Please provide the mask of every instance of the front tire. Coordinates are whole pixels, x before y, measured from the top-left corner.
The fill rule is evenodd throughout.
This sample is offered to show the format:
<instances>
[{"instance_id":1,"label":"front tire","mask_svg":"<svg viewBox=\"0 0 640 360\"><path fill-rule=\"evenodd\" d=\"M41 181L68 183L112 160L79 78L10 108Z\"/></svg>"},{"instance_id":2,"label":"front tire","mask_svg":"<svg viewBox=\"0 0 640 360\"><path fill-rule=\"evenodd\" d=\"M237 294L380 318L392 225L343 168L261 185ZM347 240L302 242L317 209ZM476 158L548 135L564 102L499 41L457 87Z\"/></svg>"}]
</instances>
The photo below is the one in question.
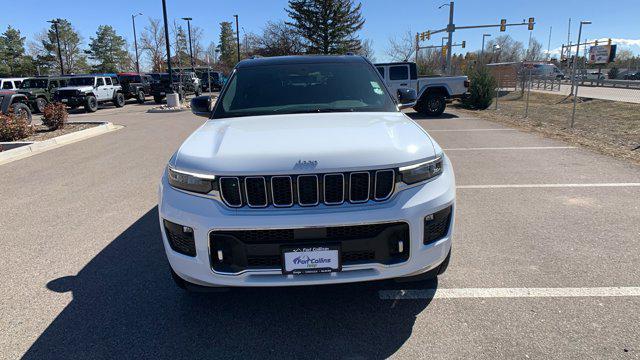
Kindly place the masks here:
<instances>
[{"instance_id":1,"label":"front tire","mask_svg":"<svg viewBox=\"0 0 640 360\"><path fill-rule=\"evenodd\" d=\"M29 125L30 124L32 123L32 115L31 111L27 105L22 103L16 103L12 105L13 107L13 113L17 116L21 117L25 117Z\"/></svg>"},{"instance_id":2,"label":"front tire","mask_svg":"<svg viewBox=\"0 0 640 360\"><path fill-rule=\"evenodd\" d=\"M431 93L427 95L425 99L420 102L419 106L416 106L415 110L424 115L433 117L440 116L444 111L446 107L446 100L445 96L438 93Z\"/></svg>"},{"instance_id":3,"label":"front tire","mask_svg":"<svg viewBox=\"0 0 640 360\"><path fill-rule=\"evenodd\" d=\"M116 93L115 100L114 98L113 104L118 108L122 107L125 105L125 101L124 94L120 93Z\"/></svg>"},{"instance_id":4,"label":"front tire","mask_svg":"<svg viewBox=\"0 0 640 360\"><path fill-rule=\"evenodd\" d=\"M96 97L91 95L90 95L86 97L84 107L86 112L92 113L97 111L98 107L98 103Z\"/></svg>"},{"instance_id":5,"label":"front tire","mask_svg":"<svg viewBox=\"0 0 640 360\"><path fill-rule=\"evenodd\" d=\"M144 104L146 100L146 96L144 92L145 91L138 91L136 98L137 103L140 104Z\"/></svg>"},{"instance_id":6,"label":"front tire","mask_svg":"<svg viewBox=\"0 0 640 360\"><path fill-rule=\"evenodd\" d=\"M35 110L39 113L43 113L44 111L45 106L49 103L48 102L45 98L37 98L36 101L35 106Z\"/></svg>"}]
</instances>

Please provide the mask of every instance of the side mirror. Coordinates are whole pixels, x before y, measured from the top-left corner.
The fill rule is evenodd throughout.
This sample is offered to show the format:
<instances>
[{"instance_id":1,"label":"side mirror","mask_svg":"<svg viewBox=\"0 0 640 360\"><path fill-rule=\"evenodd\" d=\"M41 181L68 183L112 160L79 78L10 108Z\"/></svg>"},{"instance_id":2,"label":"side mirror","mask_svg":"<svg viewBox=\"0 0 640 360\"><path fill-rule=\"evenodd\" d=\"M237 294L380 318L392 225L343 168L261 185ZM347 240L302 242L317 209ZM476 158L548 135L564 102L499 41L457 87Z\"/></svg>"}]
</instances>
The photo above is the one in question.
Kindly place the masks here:
<instances>
[{"instance_id":1,"label":"side mirror","mask_svg":"<svg viewBox=\"0 0 640 360\"><path fill-rule=\"evenodd\" d=\"M211 110L212 105L211 96L206 95L196 97L191 100L190 105L192 113L198 116L207 117L207 118L211 116L212 108Z\"/></svg>"},{"instance_id":2,"label":"side mirror","mask_svg":"<svg viewBox=\"0 0 640 360\"><path fill-rule=\"evenodd\" d=\"M398 105L399 109L403 109L413 107L417 104L417 95L416 90L409 88L403 88L397 90Z\"/></svg>"}]
</instances>

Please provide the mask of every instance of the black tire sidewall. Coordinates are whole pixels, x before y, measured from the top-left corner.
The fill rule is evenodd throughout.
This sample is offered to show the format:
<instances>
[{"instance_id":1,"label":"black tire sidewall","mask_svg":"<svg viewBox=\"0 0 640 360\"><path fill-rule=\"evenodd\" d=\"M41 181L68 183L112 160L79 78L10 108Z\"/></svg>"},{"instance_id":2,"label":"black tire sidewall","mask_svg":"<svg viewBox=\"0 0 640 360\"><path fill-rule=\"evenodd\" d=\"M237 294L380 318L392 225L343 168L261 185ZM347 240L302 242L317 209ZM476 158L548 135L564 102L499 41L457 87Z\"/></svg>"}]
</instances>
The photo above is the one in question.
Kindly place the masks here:
<instances>
[{"instance_id":1,"label":"black tire sidewall","mask_svg":"<svg viewBox=\"0 0 640 360\"><path fill-rule=\"evenodd\" d=\"M31 124L32 120L32 116L31 111L27 105L22 103L15 103L13 104L12 105L14 114L18 115L21 111L22 112L26 113L26 116L28 124Z\"/></svg>"},{"instance_id":2,"label":"black tire sidewall","mask_svg":"<svg viewBox=\"0 0 640 360\"><path fill-rule=\"evenodd\" d=\"M98 107L98 105L97 100L95 96L87 96L85 100L85 110L88 112L93 112L97 111ZM96 106L92 106L93 103Z\"/></svg>"},{"instance_id":3,"label":"black tire sidewall","mask_svg":"<svg viewBox=\"0 0 640 360\"><path fill-rule=\"evenodd\" d=\"M440 94L429 94L425 99L423 104L420 106L421 112L427 115L432 116L437 116L441 115L444 111L446 107L446 100L444 96ZM429 102L434 100L439 102L439 107L435 110L430 109Z\"/></svg>"},{"instance_id":4,"label":"black tire sidewall","mask_svg":"<svg viewBox=\"0 0 640 360\"><path fill-rule=\"evenodd\" d=\"M114 105L117 107L123 107L125 104L124 94L120 93L116 93L114 101Z\"/></svg>"},{"instance_id":5,"label":"black tire sidewall","mask_svg":"<svg viewBox=\"0 0 640 360\"><path fill-rule=\"evenodd\" d=\"M143 104L144 103L146 99L145 98L146 95L145 95L144 91L141 90L137 92L136 100L139 104Z\"/></svg>"},{"instance_id":6,"label":"black tire sidewall","mask_svg":"<svg viewBox=\"0 0 640 360\"><path fill-rule=\"evenodd\" d=\"M42 98L37 98L36 100L35 109L38 113L42 113L44 111L44 107L48 104L48 101L46 99Z\"/></svg>"}]
</instances>

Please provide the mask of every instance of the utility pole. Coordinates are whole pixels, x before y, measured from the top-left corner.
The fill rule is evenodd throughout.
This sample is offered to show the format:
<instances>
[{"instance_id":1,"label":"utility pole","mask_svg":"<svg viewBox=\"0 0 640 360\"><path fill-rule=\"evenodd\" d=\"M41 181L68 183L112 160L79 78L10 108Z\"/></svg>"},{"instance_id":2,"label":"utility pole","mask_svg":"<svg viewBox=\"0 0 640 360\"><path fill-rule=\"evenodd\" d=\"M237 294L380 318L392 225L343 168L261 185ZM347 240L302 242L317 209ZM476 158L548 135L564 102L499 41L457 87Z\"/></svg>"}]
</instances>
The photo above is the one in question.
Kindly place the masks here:
<instances>
[{"instance_id":1,"label":"utility pole","mask_svg":"<svg viewBox=\"0 0 640 360\"><path fill-rule=\"evenodd\" d=\"M240 49L239 30L239 24L238 15L233 15L235 18L236 28L236 32L237 50L237 61L240 62Z\"/></svg>"},{"instance_id":2,"label":"utility pole","mask_svg":"<svg viewBox=\"0 0 640 360\"><path fill-rule=\"evenodd\" d=\"M552 26L550 26L548 41L548 45L546 59L548 61L550 57L550 47L552 31Z\"/></svg>"},{"instance_id":3,"label":"utility pole","mask_svg":"<svg viewBox=\"0 0 640 360\"><path fill-rule=\"evenodd\" d=\"M132 14L133 31L134 39L134 44L136 60L136 72L140 74L139 62L139 58L137 42L136 29L135 21L135 17L138 16L142 15L142 13L137 13L139 14Z\"/></svg>"},{"instance_id":4,"label":"utility pole","mask_svg":"<svg viewBox=\"0 0 640 360\"><path fill-rule=\"evenodd\" d=\"M443 50L443 54L441 56L442 64L442 68L443 74L444 74L448 67L448 63L446 62L446 58ZM443 37L441 40L441 48L445 47L444 46L444 41L449 39L447 37ZM447 47L448 53L449 53L451 48ZM450 46L449 44L446 46Z\"/></svg>"},{"instance_id":5,"label":"utility pole","mask_svg":"<svg viewBox=\"0 0 640 360\"><path fill-rule=\"evenodd\" d=\"M167 58L167 64L170 84L174 83L173 82L172 72L171 59L171 51L170 47L169 34L167 18L166 4L166 0L162 0L163 14L164 26L165 38ZM173 86L170 87L173 94L173 90L174 92Z\"/></svg>"},{"instance_id":6,"label":"utility pole","mask_svg":"<svg viewBox=\"0 0 640 360\"><path fill-rule=\"evenodd\" d=\"M485 39L486 37L490 37L492 35L490 34L483 34L482 39L482 45L480 59L481 64L484 64L484 57Z\"/></svg>"},{"instance_id":7,"label":"utility pole","mask_svg":"<svg viewBox=\"0 0 640 360\"><path fill-rule=\"evenodd\" d=\"M192 71L196 72L195 71L194 61L192 47L191 32L190 21L193 20L191 17L184 17L183 20L187 21L188 29L189 46L190 56L190 60Z\"/></svg>"},{"instance_id":8,"label":"utility pole","mask_svg":"<svg viewBox=\"0 0 640 360\"><path fill-rule=\"evenodd\" d=\"M449 22L447 28L448 36L447 43L446 66L447 73L451 76L452 71L451 64L453 33L455 30L455 26L453 22L454 12L454 1L450 1L449 5ZM443 4L438 8L442 8L443 6L447 6L447 4Z\"/></svg>"},{"instance_id":9,"label":"utility pole","mask_svg":"<svg viewBox=\"0 0 640 360\"><path fill-rule=\"evenodd\" d=\"M574 57L573 66L572 84L575 91L573 102L573 107L571 121L571 128L574 127L576 107L578 95L578 85L576 77L577 57L579 53L579 49L581 37L582 26L591 24L591 21L580 21L579 31L577 45L576 56Z\"/></svg>"},{"instance_id":10,"label":"utility pole","mask_svg":"<svg viewBox=\"0 0 640 360\"><path fill-rule=\"evenodd\" d=\"M57 49L60 65L60 71L61 75L64 75L64 70L63 61L61 53L60 39L59 34L58 25L60 21L60 19L53 19L46 22L52 23L54 26L56 36L57 44Z\"/></svg>"}]
</instances>

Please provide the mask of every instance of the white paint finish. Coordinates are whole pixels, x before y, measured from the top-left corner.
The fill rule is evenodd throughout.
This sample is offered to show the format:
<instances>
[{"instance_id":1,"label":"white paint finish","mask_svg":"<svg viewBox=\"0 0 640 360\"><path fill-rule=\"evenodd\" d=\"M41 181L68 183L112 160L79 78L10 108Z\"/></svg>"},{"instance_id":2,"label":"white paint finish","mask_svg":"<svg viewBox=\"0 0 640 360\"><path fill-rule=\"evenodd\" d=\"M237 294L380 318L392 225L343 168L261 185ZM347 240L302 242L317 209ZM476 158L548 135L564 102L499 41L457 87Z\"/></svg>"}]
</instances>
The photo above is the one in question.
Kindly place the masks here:
<instances>
[{"instance_id":1,"label":"white paint finish","mask_svg":"<svg viewBox=\"0 0 640 360\"><path fill-rule=\"evenodd\" d=\"M499 128L476 128L472 129L435 129L431 130L427 129L428 132L474 132L495 131L518 131L517 129Z\"/></svg>"},{"instance_id":2,"label":"white paint finish","mask_svg":"<svg viewBox=\"0 0 640 360\"><path fill-rule=\"evenodd\" d=\"M472 288L432 289L390 290L383 290L379 291L379 298L384 300L440 299L481 298L544 298L567 297L633 297L640 296L640 287L596 287L594 288Z\"/></svg>"},{"instance_id":3,"label":"white paint finish","mask_svg":"<svg viewBox=\"0 0 640 360\"><path fill-rule=\"evenodd\" d=\"M461 185L457 186L457 189L487 189L510 188L574 188L597 187L640 187L640 183L595 183L573 184L567 183L569 184L508 184L486 185Z\"/></svg>"},{"instance_id":4,"label":"white paint finish","mask_svg":"<svg viewBox=\"0 0 640 360\"><path fill-rule=\"evenodd\" d=\"M197 173L223 175L269 175L299 173L321 173L325 172L395 167L435 157L435 151L431 139L423 129L401 112L358 112L349 113L294 114L257 116L210 120L192 134L181 146L172 165L177 169ZM310 162L312 166L295 166L299 162Z\"/></svg>"},{"instance_id":5,"label":"white paint finish","mask_svg":"<svg viewBox=\"0 0 640 360\"><path fill-rule=\"evenodd\" d=\"M544 147L487 147L465 148L445 148L444 151L472 151L493 150L546 150L569 149L575 149L578 147L568 146L548 146Z\"/></svg>"}]
</instances>

